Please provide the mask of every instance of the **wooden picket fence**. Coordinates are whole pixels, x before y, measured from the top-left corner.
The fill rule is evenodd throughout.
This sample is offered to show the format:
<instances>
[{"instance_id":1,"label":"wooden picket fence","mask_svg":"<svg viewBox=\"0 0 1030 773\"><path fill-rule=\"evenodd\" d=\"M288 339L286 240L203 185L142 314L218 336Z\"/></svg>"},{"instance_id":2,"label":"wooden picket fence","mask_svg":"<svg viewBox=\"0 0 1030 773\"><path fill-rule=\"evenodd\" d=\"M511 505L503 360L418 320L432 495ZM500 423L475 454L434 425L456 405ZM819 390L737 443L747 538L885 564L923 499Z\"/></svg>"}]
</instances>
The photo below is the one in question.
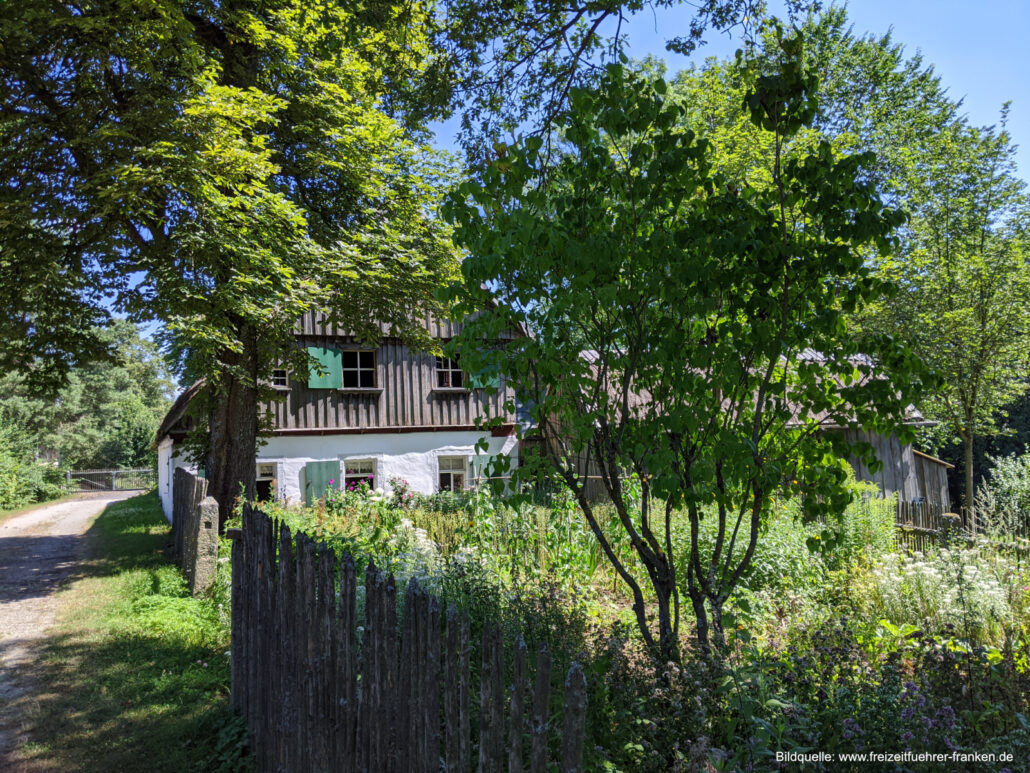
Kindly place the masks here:
<instances>
[{"instance_id":1,"label":"wooden picket fence","mask_svg":"<svg viewBox=\"0 0 1030 773\"><path fill-rule=\"evenodd\" d=\"M925 551L950 530L954 533L962 532L962 522L957 519L951 519L943 505L935 503L917 503L897 501L896 521L899 543L910 550Z\"/></svg>"},{"instance_id":2,"label":"wooden picket fence","mask_svg":"<svg viewBox=\"0 0 1030 773\"><path fill-rule=\"evenodd\" d=\"M309 771L354 771L365 773L510 772L545 773L556 763L561 773L580 773L585 739L586 681L581 665L573 662L565 680L559 749L549 749L551 718L551 655L543 644L536 656L535 678L531 677L527 647L520 635L511 648L510 680L499 626L485 625L479 650L478 711L473 704L472 643L469 617L452 606L444 613L438 600L412 580L403 592L403 612L398 621L397 590L392 579L370 563L364 577L363 616L354 559L345 555L339 565L332 549L273 521L260 511L245 506L243 527L232 548L232 706L246 720L259 773L305 773Z\"/></svg>"},{"instance_id":3,"label":"wooden picket fence","mask_svg":"<svg viewBox=\"0 0 1030 773\"><path fill-rule=\"evenodd\" d=\"M940 503L926 503L898 502L896 522L899 542L910 550L924 551L934 544L939 544L946 535L969 540L976 538L985 539L996 545L1026 552L1030 549L1030 519L1023 513L1003 524L993 524L980 512L963 507L951 512Z\"/></svg>"}]
</instances>

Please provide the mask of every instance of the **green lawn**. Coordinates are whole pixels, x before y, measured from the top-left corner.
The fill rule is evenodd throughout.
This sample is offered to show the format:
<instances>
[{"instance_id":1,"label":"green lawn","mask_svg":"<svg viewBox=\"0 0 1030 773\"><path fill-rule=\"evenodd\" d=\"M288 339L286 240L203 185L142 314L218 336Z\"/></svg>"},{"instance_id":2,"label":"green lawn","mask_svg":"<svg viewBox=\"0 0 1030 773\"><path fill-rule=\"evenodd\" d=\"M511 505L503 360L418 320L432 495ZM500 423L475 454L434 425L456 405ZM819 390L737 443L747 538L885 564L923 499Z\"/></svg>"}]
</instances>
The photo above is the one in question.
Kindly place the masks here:
<instances>
[{"instance_id":1,"label":"green lawn","mask_svg":"<svg viewBox=\"0 0 1030 773\"><path fill-rule=\"evenodd\" d=\"M42 769L89 772L181 772L219 769L219 744L230 746L236 724L229 722L227 703L229 679L227 619L214 598L192 599L186 591L181 575L165 554L171 533L153 493L109 505L90 530L92 557L80 578L60 594L61 611L40 663L40 702L25 755Z\"/></svg>"}]
</instances>

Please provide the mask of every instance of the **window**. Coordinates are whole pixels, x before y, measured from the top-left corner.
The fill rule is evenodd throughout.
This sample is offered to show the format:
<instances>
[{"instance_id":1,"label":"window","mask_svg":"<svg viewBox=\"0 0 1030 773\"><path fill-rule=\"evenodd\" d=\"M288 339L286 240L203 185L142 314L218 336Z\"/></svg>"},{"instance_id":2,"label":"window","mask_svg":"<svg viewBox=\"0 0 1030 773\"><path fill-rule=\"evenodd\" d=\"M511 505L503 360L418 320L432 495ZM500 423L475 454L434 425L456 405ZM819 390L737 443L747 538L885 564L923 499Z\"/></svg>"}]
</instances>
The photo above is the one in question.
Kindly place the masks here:
<instances>
[{"instance_id":1,"label":"window","mask_svg":"<svg viewBox=\"0 0 1030 773\"><path fill-rule=\"evenodd\" d=\"M276 464L272 463L261 463L257 465L256 476L256 500L262 502L271 501L274 497L275 490L276 468Z\"/></svg>"},{"instance_id":2,"label":"window","mask_svg":"<svg viewBox=\"0 0 1030 773\"><path fill-rule=\"evenodd\" d=\"M439 491L460 491L465 490L467 461L466 457L438 457L439 471Z\"/></svg>"},{"instance_id":3,"label":"window","mask_svg":"<svg viewBox=\"0 0 1030 773\"><path fill-rule=\"evenodd\" d=\"M375 351L344 350L342 356L343 389L371 389L376 387L376 362Z\"/></svg>"},{"instance_id":4,"label":"window","mask_svg":"<svg viewBox=\"0 0 1030 773\"><path fill-rule=\"evenodd\" d=\"M459 365L456 358L436 357L436 384L437 388L463 388L465 385L465 379L464 374Z\"/></svg>"},{"instance_id":5,"label":"window","mask_svg":"<svg viewBox=\"0 0 1030 773\"><path fill-rule=\"evenodd\" d=\"M270 382L273 389L288 389L289 387L288 373L286 369L273 369Z\"/></svg>"},{"instance_id":6,"label":"window","mask_svg":"<svg viewBox=\"0 0 1030 773\"><path fill-rule=\"evenodd\" d=\"M345 463L344 485L346 490L352 490L358 488L362 483L366 483L369 488L375 488L375 460L371 459L358 459L356 460L347 460Z\"/></svg>"}]
</instances>

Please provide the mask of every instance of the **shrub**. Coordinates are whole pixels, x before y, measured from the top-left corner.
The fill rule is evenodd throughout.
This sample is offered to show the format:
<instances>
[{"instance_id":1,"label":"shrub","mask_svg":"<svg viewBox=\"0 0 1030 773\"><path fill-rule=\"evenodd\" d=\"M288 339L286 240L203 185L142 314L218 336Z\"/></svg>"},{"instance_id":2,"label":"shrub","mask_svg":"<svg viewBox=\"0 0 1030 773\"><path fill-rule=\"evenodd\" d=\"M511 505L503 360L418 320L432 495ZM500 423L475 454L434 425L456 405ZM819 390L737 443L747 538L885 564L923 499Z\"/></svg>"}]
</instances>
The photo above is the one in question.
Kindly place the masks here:
<instances>
[{"instance_id":1,"label":"shrub","mask_svg":"<svg viewBox=\"0 0 1030 773\"><path fill-rule=\"evenodd\" d=\"M929 634L938 634L946 630L956 630L973 644L997 642L1003 637L1006 626L1011 624L1013 613L1008 586L999 580L998 572L1011 579L1014 567L986 561L977 550L944 549L928 556L920 553L909 556L888 554L856 580L856 595L860 609L869 621L884 619L896 625L910 624Z\"/></svg>"},{"instance_id":2,"label":"shrub","mask_svg":"<svg viewBox=\"0 0 1030 773\"><path fill-rule=\"evenodd\" d=\"M974 502L976 511L989 532L993 532L997 536L1008 535L1022 531L1030 519L1030 452L1021 456L1014 455L989 458L993 465L990 480L983 480L977 490Z\"/></svg>"}]
</instances>

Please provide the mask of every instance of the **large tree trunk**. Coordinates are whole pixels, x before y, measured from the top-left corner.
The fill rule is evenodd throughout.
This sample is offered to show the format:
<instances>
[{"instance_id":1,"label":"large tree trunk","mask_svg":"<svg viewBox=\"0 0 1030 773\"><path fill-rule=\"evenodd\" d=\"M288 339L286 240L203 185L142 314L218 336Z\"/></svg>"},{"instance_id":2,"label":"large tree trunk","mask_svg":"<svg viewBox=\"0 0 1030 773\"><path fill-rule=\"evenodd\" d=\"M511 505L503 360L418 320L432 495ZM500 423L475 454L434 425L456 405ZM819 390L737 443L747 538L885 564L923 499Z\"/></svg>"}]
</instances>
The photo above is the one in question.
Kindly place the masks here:
<instances>
[{"instance_id":1,"label":"large tree trunk","mask_svg":"<svg viewBox=\"0 0 1030 773\"><path fill-rule=\"evenodd\" d=\"M253 499L255 495L256 459L258 425L257 376L258 370L256 336L251 326L243 326L240 337L244 343L243 352L223 357L229 367L211 387L208 448L205 467L208 481L208 493L218 501L220 528L230 516L237 498Z\"/></svg>"}]
</instances>

